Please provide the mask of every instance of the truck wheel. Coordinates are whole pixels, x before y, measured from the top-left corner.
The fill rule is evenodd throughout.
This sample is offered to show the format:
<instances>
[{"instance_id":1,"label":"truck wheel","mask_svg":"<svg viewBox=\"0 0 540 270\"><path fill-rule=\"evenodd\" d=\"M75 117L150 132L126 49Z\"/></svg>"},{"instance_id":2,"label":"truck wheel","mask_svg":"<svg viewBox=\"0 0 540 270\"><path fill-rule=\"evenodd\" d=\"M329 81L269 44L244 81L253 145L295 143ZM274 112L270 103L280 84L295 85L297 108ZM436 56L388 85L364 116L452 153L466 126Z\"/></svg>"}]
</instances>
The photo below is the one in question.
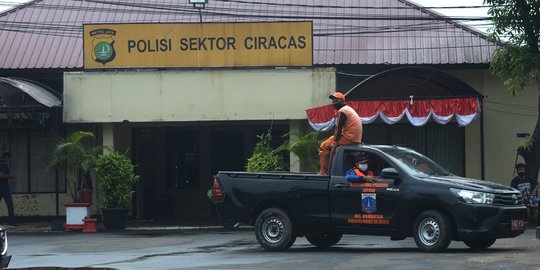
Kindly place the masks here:
<instances>
[{"instance_id":1,"label":"truck wheel","mask_svg":"<svg viewBox=\"0 0 540 270\"><path fill-rule=\"evenodd\" d=\"M414 240L419 249L426 252L440 252L445 250L450 244L452 237L452 230L450 222L446 216L436 211L425 211L418 216L414 224Z\"/></svg>"},{"instance_id":2,"label":"truck wheel","mask_svg":"<svg viewBox=\"0 0 540 270\"><path fill-rule=\"evenodd\" d=\"M473 249L478 250L486 249L493 245L495 243L496 239L497 238L487 238L485 239L468 239L463 241L467 246Z\"/></svg>"},{"instance_id":3,"label":"truck wheel","mask_svg":"<svg viewBox=\"0 0 540 270\"><path fill-rule=\"evenodd\" d=\"M332 232L321 232L317 233L313 233L307 234L305 236L308 241L308 242L317 247L322 249L330 247L338 243L341 239L343 235L342 233Z\"/></svg>"},{"instance_id":4,"label":"truck wheel","mask_svg":"<svg viewBox=\"0 0 540 270\"><path fill-rule=\"evenodd\" d=\"M271 251L281 251L289 248L295 242L296 238L295 230L291 219L287 213L279 208L268 208L261 212L257 218L255 224L255 232L258 243L265 249Z\"/></svg>"}]
</instances>

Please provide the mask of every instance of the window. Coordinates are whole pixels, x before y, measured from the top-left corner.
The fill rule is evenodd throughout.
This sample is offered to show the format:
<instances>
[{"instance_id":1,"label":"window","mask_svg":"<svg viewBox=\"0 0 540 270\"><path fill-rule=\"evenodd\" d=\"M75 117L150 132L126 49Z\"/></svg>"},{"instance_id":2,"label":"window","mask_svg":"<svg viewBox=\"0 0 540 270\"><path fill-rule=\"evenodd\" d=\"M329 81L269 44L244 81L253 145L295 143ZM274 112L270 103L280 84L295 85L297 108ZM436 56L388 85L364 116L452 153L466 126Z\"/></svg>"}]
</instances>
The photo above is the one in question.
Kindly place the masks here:
<instances>
[{"instance_id":1,"label":"window","mask_svg":"<svg viewBox=\"0 0 540 270\"><path fill-rule=\"evenodd\" d=\"M373 175L380 175L383 168L391 167L384 159L377 154L365 151L347 151L344 155L344 174L346 174L348 170L355 166L355 162L362 160L367 160L367 164L368 166L367 170Z\"/></svg>"},{"instance_id":2,"label":"window","mask_svg":"<svg viewBox=\"0 0 540 270\"><path fill-rule=\"evenodd\" d=\"M55 169L46 170L52 150L59 139L56 137L47 136L40 130L4 130L0 132L0 139L2 150L11 151L11 157L8 161L13 178L10 183L10 188L13 193L52 193L56 191L56 180L57 174ZM65 192L65 181L63 181L63 170L59 170L59 192Z\"/></svg>"}]
</instances>

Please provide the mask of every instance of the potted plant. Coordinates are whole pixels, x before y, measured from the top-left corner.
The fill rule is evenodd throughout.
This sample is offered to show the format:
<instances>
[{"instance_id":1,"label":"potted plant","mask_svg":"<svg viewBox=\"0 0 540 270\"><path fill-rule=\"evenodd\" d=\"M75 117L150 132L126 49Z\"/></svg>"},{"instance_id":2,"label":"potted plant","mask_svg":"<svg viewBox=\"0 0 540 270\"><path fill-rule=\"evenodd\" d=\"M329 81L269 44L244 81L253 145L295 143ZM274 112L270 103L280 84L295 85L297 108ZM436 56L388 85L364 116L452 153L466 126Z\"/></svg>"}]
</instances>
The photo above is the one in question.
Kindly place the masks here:
<instances>
[{"instance_id":1,"label":"potted plant","mask_svg":"<svg viewBox=\"0 0 540 270\"><path fill-rule=\"evenodd\" d=\"M101 146L91 146L88 141L95 138L93 132L77 131L64 140L59 142L54 148L51 159L49 162L49 168L53 167L56 168L64 167L66 170L66 178L67 190L73 200L64 204L66 208L66 220L65 229L83 229L83 220L88 214L88 208L91 204L92 192L92 180L90 174L91 169L94 167L97 156L103 149Z\"/></svg>"},{"instance_id":2,"label":"potted plant","mask_svg":"<svg viewBox=\"0 0 540 270\"><path fill-rule=\"evenodd\" d=\"M98 178L99 200L100 207L102 208L103 224L106 229L125 229L127 225L127 221L129 209L127 207L132 195L132 185L139 181L139 176L135 175L135 167L130 160L124 154L114 151L98 157L96 163L96 170Z\"/></svg>"},{"instance_id":3,"label":"potted plant","mask_svg":"<svg viewBox=\"0 0 540 270\"><path fill-rule=\"evenodd\" d=\"M92 180L90 174L91 169L95 166L95 162L99 153L104 149L100 146L90 146L82 142L85 140L93 139L96 137L92 132L78 131L72 134L66 139L60 142L54 147L51 159L49 163L50 167L58 168L65 165L66 169L67 188L73 202L86 202L87 198L82 190L92 190Z\"/></svg>"},{"instance_id":4,"label":"potted plant","mask_svg":"<svg viewBox=\"0 0 540 270\"><path fill-rule=\"evenodd\" d=\"M271 171L284 171L285 169L283 158L277 151L271 148L270 143L272 138L270 129L269 131L260 135L256 135L258 140L255 146L251 157L248 158L246 166L246 171L250 172Z\"/></svg>"}]
</instances>

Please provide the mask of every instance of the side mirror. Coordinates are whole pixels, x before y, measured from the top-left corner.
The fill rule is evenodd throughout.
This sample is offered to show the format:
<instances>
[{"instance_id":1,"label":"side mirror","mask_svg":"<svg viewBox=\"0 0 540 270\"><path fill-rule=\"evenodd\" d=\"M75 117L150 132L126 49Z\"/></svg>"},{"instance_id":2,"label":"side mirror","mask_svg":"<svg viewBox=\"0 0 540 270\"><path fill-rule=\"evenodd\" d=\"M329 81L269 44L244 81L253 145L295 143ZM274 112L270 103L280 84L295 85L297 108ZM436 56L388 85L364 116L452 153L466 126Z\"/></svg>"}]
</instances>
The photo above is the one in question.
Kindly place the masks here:
<instances>
[{"instance_id":1,"label":"side mirror","mask_svg":"<svg viewBox=\"0 0 540 270\"><path fill-rule=\"evenodd\" d=\"M380 176L381 178L388 179L401 180L401 177L395 168L385 168L381 171Z\"/></svg>"}]
</instances>

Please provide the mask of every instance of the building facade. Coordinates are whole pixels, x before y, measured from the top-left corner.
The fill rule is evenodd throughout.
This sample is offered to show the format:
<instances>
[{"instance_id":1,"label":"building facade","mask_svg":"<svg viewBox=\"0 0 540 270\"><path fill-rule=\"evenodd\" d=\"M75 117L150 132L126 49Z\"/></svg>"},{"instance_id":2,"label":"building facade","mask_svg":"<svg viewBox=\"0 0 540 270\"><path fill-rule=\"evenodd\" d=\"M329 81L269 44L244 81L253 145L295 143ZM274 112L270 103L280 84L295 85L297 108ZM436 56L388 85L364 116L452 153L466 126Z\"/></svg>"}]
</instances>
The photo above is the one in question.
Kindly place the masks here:
<instances>
[{"instance_id":1,"label":"building facade","mask_svg":"<svg viewBox=\"0 0 540 270\"><path fill-rule=\"evenodd\" d=\"M212 206L205 194L217 170L243 170L258 135L270 129L277 144L282 134L299 131L310 132L306 110L329 104L328 95L335 91L349 92L352 99L360 101L414 97L413 100L456 98L474 92L482 106L478 117L465 126L458 125L455 116L444 126L431 119L424 126L414 127L405 117L391 126L379 118L364 126L365 143L404 144L430 156L459 175L509 184L521 134L531 132L537 117L535 90L510 98L501 81L489 72L490 56L498 45L488 42L485 35L407 1L399 0L369 1L346 1L339 5L327 0L327 8L293 1L287 4L271 0L258 3L218 1L209 3L202 12L203 25L190 5L166 1L160 4L139 0L136 5L45 0L31 2L0 14L11 25L0 30L1 46L0 77L23 77L45 84L62 94L62 122L55 124L54 133L45 133L43 128L19 133L6 116L0 128L5 135L6 147L24 158L11 161L18 182L14 191L17 215L39 217L65 214L62 203L69 200L61 172L47 172L52 176L44 179L47 156L55 141L76 130L95 131L99 143L123 151L128 149L142 179L135 189L132 213L136 219L185 219L214 216ZM232 52L224 56L203 54L211 45L224 50L249 45L243 33L229 34L222 44L201 43L201 39L174 43L166 37L152 42L146 37L127 39L123 48L129 53L155 55L132 63L115 64L107 48L114 47L116 60L121 57L120 29L114 33L99 31L120 24L127 28L159 23L201 31L203 26L227 29L230 25L256 23L261 27L276 22L308 22L312 25L310 45L311 59L309 63L292 61L272 62L280 56L265 56L285 43L258 40L257 47L265 49L261 56L230 60ZM425 71L404 77L395 85L388 84L394 78L375 75L399 68L420 68ZM186 58L199 59L195 62L170 61L166 56L155 56L174 48L190 50ZM300 170L296 157L289 156L291 170ZM107 43L93 54L89 47L95 48L99 41ZM40 153L40 160L31 158L34 150ZM0 214L5 214L5 206L0 203ZM106 32L111 40L100 39ZM48 189L38 191L44 182ZM289 37L286 46L293 46ZM462 93L465 88L475 90ZM152 31L139 31L149 35Z\"/></svg>"}]
</instances>

